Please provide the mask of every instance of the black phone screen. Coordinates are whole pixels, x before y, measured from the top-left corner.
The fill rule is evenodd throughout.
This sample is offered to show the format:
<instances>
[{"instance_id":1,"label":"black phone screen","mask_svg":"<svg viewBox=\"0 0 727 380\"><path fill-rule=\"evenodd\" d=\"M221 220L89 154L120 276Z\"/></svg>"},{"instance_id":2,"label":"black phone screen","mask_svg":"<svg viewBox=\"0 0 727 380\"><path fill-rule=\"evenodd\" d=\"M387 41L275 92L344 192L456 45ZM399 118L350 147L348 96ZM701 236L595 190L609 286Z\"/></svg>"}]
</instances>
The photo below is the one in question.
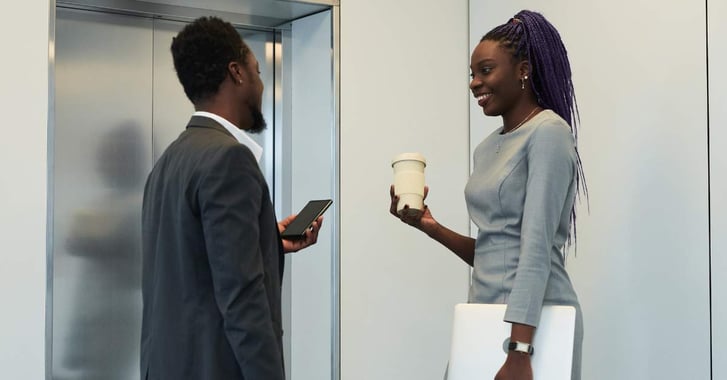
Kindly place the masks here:
<instances>
[{"instance_id":1,"label":"black phone screen","mask_svg":"<svg viewBox=\"0 0 727 380\"><path fill-rule=\"evenodd\" d=\"M332 203L332 200L328 199L324 200L310 200L303 209L298 213L296 217L281 234L281 237L285 239L300 239L305 237L305 232L317 218L323 214Z\"/></svg>"}]
</instances>

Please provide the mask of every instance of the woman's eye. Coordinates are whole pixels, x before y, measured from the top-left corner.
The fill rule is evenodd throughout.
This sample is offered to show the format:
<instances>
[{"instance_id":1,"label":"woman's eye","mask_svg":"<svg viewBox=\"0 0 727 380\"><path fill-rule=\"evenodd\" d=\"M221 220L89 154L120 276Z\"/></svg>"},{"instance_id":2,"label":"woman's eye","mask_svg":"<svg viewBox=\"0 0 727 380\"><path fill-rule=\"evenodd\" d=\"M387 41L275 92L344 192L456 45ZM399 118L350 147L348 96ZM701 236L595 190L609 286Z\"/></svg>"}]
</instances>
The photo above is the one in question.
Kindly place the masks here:
<instances>
[{"instance_id":1,"label":"woman's eye","mask_svg":"<svg viewBox=\"0 0 727 380\"><path fill-rule=\"evenodd\" d=\"M482 67L484 68L480 68L477 72L478 75L486 75L490 73L492 69L493 68L487 67ZM474 71L470 73L470 78L474 79L475 75Z\"/></svg>"}]
</instances>

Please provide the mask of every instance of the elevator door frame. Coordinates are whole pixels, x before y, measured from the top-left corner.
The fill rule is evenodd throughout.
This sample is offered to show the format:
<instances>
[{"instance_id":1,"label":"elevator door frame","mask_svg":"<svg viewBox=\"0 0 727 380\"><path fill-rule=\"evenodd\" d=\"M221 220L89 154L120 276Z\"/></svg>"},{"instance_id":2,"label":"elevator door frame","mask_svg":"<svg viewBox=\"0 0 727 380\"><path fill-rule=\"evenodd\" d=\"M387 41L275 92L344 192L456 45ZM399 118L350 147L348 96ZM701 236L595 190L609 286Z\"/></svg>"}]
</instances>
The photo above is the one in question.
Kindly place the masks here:
<instances>
[{"instance_id":1,"label":"elevator door frame","mask_svg":"<svg viewBox=\"0 0 727 380\"><path fill-rule=\"evenodd\" d=\"M48 196L47 265L46 334L46 379L52 379L53 300L53 270L54 266L53 223L54 198L53 193L54 180L53 165L55 133L55 46L56 10L61 4L68 5L70 1L57 2L50 0L52 12L50 19L49 54L49 101L48 146L49 167L48 176L49 189ZM294 3L323 5L331 14L331 59L332 75L331 82L333 95L332 138L334 145L331 165L333 177L333 200L337 203L340 191L339 177L340 105L339 99L340 89L340 50L339 45L340 13L338 0L312 0L308 1L282 0ZM340 240L339 236L340 210L337 206L328 217L327 227L332 229L332 287L331 366L331 380L340 379L340 313L339 306ZM229 19L232 14L223 12L198 10L199 14L186 13L182 16L153 14L89 6L93 1L79 1L74 2L71 8L125 14L174 21L189 21L201 15L216 14ZM286 35L290 37L290 22L271 27L254 27L238 20L232 24L238 28L272 32L275 36L275 87L279 85L279 80L283 74L283 65L277 65L284 55L280 53L280 47ZM274 105L272 120L275 131L282 131L285 109L280 96L274 95ZM289 192L278 190L274 192L277 212L282 215L290 213L291 209ZM275 133L275 161L282 157L281 148L280 133ZM277 182L279 178L290 177L290 173L274 173L271 179ZM96 1L107 4L115 1L111 1ZM131 1L120 1L125 4Z\"/></svg>"}]
</instances>

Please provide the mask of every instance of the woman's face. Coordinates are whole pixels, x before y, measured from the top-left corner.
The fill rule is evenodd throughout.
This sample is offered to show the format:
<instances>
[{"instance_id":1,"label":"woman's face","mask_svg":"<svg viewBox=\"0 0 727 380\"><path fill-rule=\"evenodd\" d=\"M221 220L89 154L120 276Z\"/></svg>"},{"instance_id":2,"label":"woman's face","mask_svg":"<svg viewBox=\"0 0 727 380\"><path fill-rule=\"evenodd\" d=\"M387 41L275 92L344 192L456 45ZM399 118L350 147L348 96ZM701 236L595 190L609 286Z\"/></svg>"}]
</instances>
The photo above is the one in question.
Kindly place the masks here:
<instances>
[{"instance_id":1,"label":"woman's face","mask_svg":"<svg viewBox=\"0 0 727 380\"><path fill-rule=\"evenodd\" d=\"M523 70L523 62L517 63L510 53L501 47L499 42L486 40L479 43L474 50L471 57L471 79L470 88L479 105L487 116L499 116L510 110L523 96L526 91L522 91L520 79L526 75L520 71Z\"/></svg>"}]
</instances>

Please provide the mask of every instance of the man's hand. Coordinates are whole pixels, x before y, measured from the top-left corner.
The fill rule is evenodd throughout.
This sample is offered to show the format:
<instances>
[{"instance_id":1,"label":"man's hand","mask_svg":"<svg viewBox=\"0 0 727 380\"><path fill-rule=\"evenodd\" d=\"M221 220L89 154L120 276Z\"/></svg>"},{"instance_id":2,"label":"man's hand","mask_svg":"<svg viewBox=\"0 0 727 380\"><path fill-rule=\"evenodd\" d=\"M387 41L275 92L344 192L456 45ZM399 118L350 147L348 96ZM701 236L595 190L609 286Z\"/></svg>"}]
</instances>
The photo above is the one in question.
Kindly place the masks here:
<instances>
[{"instance_id":1,"label":"man's hand","mask_svg":"<svg viewBox=\"0 0 727 380\"><path fill-rule=\"evenodd\" d=\"M316 243L317 241L318 233L322 225L323 218L322 216L312 223L311 228L306 231L304 239L294 240L281 239L284 253L296 252ZM293 214L278 223L278 230L282 233L298 214Z\"/></svg>"}]
</instances>

